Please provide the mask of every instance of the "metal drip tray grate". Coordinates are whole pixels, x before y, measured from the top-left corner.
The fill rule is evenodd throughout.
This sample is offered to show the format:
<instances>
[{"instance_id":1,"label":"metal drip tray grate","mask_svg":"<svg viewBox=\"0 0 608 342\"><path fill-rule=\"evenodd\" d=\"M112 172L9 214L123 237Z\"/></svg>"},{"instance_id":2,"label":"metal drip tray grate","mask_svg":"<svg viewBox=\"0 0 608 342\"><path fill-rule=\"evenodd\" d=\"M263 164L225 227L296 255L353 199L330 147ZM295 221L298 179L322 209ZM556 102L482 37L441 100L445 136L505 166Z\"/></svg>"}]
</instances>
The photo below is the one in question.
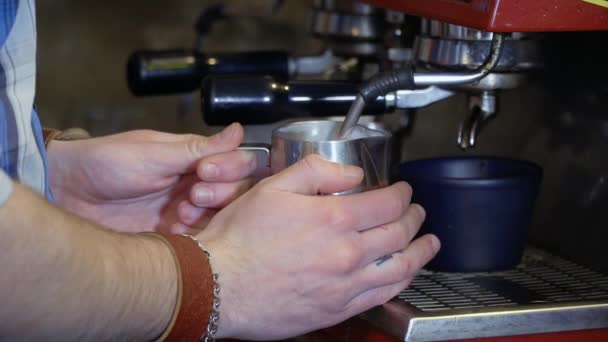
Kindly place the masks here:
<instances>
[{"instance_id":1,"label":"metal drip tray grate","mask_svg":"<svg viewBox=\"0 0 608 342\"><path fill-rule=\"evenodd\" d=\"M436 273L428 271L422 271L409 287L398 297L423 311L434 311L452 309L492 307L532 304L542 304L579 301L585 301L608 300L608 276L598 273L566 260L548 254L536 249L527 249L522 262L516 269L503 272L459 274L449 273Z\"/></svg>"},{"instance_id":2,"label":"metal drip tray grate","mask_svg":"<svg viewBox=\"0 0 608 342\"><path fill-rule=\"evenodd\" d=\"M516 269L500 272L476 273L442 273L423 270L408 288L392 301L367 313L363 317L391 334L407 341L433 341L526 334L597 328L608 328L608 276L602 274L534 248L528 248L521 263Z\"/></svg>"}]
</instances>

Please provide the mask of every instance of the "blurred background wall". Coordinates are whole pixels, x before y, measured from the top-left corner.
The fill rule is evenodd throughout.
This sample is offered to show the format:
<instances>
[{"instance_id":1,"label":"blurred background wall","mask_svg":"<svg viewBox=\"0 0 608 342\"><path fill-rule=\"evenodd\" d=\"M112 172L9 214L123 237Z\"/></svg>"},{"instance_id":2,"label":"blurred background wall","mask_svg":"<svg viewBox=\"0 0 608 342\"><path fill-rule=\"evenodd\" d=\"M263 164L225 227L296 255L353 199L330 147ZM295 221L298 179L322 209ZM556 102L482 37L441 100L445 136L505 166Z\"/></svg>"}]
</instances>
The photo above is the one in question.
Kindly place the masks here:
<instances>
[{"instance_id":1,"label":"blurred background wall","mask_svg":"<svg viewBox=\"0 0 608 342\"><path fill-rule=\"evenodd\" d=\"M137 128L146 128L177 132L191 131L204 132L198 105L198 93L187 96L170 96L155 98L136 98L129 93L125 79L126 62L130 53L136 49L191 48L195 40L194 23L200 12L207 6L218 1L198 0L176 0L172 1L150 0L104 0L38 0L37 5L38 27L38 64L37 103L43 123L48 126L64 128L74 126L84 127L96 135L100 135ZM272 17L233 20L216 25L207 42L208 51L233 51L257 49L286 49L294 51L306 51L315 45L306 34L308 1L289 1ZM263 0L234 0L232 2L250 6L256 3L269 3Z\"/></svg>"}]
</instances>

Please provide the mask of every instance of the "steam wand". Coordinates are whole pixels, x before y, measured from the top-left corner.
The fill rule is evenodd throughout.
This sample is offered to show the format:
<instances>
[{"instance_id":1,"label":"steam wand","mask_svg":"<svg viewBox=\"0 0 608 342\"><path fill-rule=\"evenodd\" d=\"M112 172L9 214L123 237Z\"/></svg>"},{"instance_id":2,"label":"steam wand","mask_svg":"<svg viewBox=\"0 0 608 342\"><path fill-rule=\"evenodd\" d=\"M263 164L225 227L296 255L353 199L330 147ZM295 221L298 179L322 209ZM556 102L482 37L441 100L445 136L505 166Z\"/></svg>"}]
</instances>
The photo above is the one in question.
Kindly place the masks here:
<instances>
[{"instance_id":1,"label":"steam wand","mask_svg":"<svg viewBox=\"0 0 608 342\"><path fill-rule=\"evenodd\" d=\"M504 35L501 33L493 33L490 52L484 63L475 70L467 72L444 72L422 73L415 73L411 66L404 68L376 75L366 82L360 88L359 93L350 108L338 133L338 138L342 139L346 138L349 133L350 129L356 125L363 110L367 102L371 101L384 94L395 91L405 89L413 90L417 87L426 86L439 86L454 85L470 83L480 80L489 74L498 64L504 45Z\"/></svg>"}]
</instances>

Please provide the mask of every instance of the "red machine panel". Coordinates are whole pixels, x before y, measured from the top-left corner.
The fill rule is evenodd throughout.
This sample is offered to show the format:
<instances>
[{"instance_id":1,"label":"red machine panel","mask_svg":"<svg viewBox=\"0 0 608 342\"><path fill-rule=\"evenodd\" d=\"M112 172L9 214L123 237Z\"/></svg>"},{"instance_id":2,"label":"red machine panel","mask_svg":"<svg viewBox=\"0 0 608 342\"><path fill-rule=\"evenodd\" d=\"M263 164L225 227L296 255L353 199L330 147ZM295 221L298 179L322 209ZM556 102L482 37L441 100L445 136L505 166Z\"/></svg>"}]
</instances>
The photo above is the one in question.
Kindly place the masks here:
<instances>
[{"instance_id":1,"label":"red machine panel","mask_svg":"<svg viewBox=\"0 0 608 342\"><path fill-rule=\"evenodd\" d=\"M581 0L363 0L377 6L401 11L409 14L433 19L487 31L500 32L531 32L608 30L608 0L592 0L598 4L595 4Z\"/></svg>"}]
</instances>

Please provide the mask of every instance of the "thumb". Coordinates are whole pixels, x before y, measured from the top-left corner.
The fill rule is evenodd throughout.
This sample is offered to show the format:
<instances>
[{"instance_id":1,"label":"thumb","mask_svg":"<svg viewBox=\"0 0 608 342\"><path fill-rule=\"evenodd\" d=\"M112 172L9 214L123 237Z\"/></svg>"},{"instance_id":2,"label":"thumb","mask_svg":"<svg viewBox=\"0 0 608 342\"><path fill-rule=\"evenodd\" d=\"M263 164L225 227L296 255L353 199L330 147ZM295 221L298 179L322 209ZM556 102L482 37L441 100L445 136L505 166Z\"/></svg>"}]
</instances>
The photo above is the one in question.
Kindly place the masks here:
<instances>
[{"instance_id":1,"label":"thumb","mask_svg":"<svg viewBox=\"0 0 608 342\"><path fill-rule=\"evenodd\" d=\"M310 195L316 195L320 193L332 193L345 191L351 189L360 184L363 179L363 170L355 166L330 162L317 155L309 155L283 171L268 179L267 184L274 189Z\"/></svg>"},{"instance_id":2,"label":"thumb","mask_svg":"<svg viewBox=\"0 0 608 342\"><path fill-rule=\"evenodd\" d=\"M185 139L164 145L164 149L163 158L166 165L170 167L172 173L184 172L193 169L198 161L203 158L210 155L232 151L236 149L243 141L244 133L243 127L237 123L233 123L218 133L209 137L194 134L185 136Z\"/></svg>"}]
</instances>

